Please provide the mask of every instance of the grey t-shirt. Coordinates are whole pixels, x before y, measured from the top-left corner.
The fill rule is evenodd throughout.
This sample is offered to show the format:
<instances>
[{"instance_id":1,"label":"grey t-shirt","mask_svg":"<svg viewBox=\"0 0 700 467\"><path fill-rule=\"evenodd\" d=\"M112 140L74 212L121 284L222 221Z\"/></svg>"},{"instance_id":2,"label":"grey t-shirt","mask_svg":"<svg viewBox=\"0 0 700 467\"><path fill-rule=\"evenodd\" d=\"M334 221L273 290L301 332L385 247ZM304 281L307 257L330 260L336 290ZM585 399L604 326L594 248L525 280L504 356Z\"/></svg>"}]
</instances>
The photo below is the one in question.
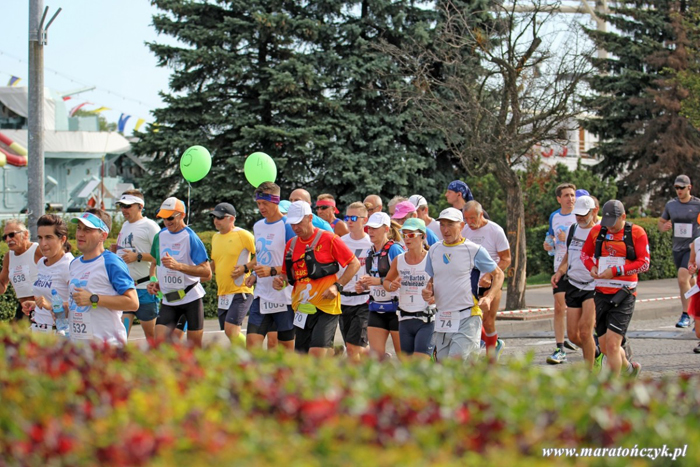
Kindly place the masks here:
<instances>
[{"instance_id":1,"label":"grey t-shirt","mask_svg":"<svg viewBox=\"0 0 700 467\"><path fill-rule=\"evenodd\" d=\"M671 220L673 224L672 235L673 233L673 251L682 251L689 250L693 239L700 236L700 226L698 223L698 216L700 213L700 199L693 196L688 202L684 203L675 198L667 203L663 212L661 218L665 220Z\"/></svg>"}]
</instances>

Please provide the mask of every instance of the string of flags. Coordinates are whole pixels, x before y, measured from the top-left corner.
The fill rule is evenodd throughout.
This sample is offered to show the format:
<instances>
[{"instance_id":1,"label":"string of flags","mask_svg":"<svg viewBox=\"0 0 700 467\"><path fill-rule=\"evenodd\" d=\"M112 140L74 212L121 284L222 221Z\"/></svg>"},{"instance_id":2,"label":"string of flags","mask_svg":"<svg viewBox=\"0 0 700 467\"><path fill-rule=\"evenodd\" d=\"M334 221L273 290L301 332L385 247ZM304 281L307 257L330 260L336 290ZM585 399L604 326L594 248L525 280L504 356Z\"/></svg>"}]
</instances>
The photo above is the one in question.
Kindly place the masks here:
<instances>
[{"instance_id":1,"label":"string of flags","mask_svg":"<svg viewBox=\"0 0 700 467\"><path fill-rule=\"evenodd\" d=\"M121 112L117 126L117 132L124 134L126 123L132 116ZM96 104L86 101L71 108L69 112L69 116L72 117L80 110L84 107L90 105L94 105ZM17 85L22 79L14 75L9 78L7 86L12 87ZM105 106L101 106L92 110L87 110L88 113L99 114L104 111L111 110L113 109ZM143 118L138 118L134 127L134 131L139 131L140 127L147 121ZM64 96L62 101L67 101L72 99L71 96Z\"/></svg>"}]
</instances>

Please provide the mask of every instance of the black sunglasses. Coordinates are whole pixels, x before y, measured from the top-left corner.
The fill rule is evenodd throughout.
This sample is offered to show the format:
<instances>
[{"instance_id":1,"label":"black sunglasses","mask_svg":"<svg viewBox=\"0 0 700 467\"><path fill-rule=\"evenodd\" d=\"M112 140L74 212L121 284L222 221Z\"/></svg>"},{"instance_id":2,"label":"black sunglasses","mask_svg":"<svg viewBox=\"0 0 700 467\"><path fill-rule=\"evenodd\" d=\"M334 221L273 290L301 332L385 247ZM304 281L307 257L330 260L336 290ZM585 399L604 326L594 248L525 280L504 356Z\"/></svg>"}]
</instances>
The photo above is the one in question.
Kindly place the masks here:
<instances>
[{"instance_id":1,"label":"black sunglasses","mask_svg":"<svg viewBox=\"0 0 700 467\"><path fill-rule=\"evenodd\" d=\"M323 210L331 208L331 206L316 206L316 209L319 210Z\"/></svg>"},{"instance_id":2,"label":"black sunglasses","mask_svg":"<svg viewBox=\"0 0 700 467\"><path fill-rule=\"evenodd\" d=\"M18 231L13 231L15 232L11 232L2 235L2 240L5 241L8 237L11 239L13 238L18 234L22 232Z\"/></svg>"},{"instance_id":3,"label":"black sunglasses","mask_svg":"<svg viewBox=\"0 0 700 467\"><path fill-rule=\"evenodd\" d=\"M171 216L167 218L163 218L165 219L163 220L172 221L179 217L180 215L180 213L177 214L172 216Z\"/></svg>"},{"instance_id":4,"label":"black sunglasses","mask_svg":"<svg viewBox=\"0 0 700 467\"><path fill-rule=\"evenodd\" d=\"M677 190L683 190L687 188L687 186L674 186L674 189Z\"/></svg>"},{"instance_id":5,"label":"black sunglasses","mask_svg":"<svg viewBox=\"0 0 700 467\"><path fill-rule=\"evenodd\" d=\"M362 219L365 217L355 216L357 215L351 216L347 216L347 214L344 218L345 223L346 222L350 221L357 222L359 218L360 219Z\"/></svg>"}]
</instances>

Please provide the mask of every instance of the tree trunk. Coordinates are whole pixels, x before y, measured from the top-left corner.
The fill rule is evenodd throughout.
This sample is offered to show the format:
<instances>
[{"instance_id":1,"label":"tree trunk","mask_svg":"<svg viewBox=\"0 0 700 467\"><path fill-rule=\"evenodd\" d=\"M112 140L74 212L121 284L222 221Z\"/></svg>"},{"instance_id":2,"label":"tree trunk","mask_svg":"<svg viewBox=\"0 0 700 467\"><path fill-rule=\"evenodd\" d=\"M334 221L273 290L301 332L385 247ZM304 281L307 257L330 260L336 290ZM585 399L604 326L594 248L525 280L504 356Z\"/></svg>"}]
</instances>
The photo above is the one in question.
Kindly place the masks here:
<instances>
[{"instance_id":1,"label":"tree trunk","mask_svg":"<svg viewBox=\"0 0 700 467\"><path fill-rule=\"evenodd\" d=\"M524 309L525 305L526 271L527 256L526 251L526 235L524 221L524 214L523 195L518 175L510 168L507 174L503 173L502 180L506 188L507 202L507 234L511 249L511 265L506 274L508 281L507 291L506 310Z\"/></svg>"}]
</instances>

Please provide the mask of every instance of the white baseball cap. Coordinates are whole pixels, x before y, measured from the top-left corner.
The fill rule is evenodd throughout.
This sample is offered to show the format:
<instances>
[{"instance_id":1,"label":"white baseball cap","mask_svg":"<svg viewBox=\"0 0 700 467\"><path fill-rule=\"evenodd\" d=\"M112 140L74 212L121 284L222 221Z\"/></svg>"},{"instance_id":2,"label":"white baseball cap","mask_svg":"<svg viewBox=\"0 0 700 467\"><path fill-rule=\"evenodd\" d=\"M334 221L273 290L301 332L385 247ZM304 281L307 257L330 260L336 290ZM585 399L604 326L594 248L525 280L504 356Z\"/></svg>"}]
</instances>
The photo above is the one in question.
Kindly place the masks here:
<instances>
[{"instance_id":1,"label":"white baseball cap","mask_svg":"<svg viewBox=\"0 0 700 467\"><path fill-rule=\"evenodd\" d=\"M463 215L461 211L455 208L449 207L451 208L444 209L440 214L437 220L448 220L458 222L464 222Z\"/></svg>"},{"instance_id":2,"label":"white baseball cap","mask_svg":"<svg viewBox=\"0 0 700 467\"><path fill-rule=\"evenodd\" d=\"M391 227L391 220L388 214L383 212L377 212L372 214L369 219L366 225L373 228L378 228L384 226Z\"/></svg>"},{"instance_id":3,"label":"white baseball cap","mask_svg":"<svg viewBox=\"0 0 700 467\"><path fill-rule=\"evenodd\" d=\"M311 205L305 201L296 201L291 204L288 209L286 223L288 224L295 225L301 222L303 219L305 217L312 214Z\"/></svg>"},{"instance_id":4,"label":"white baseball cap","mask_svg":"<svg viewBox=\"0 0 700 467\"><path fill-rule=\"evenodd\" d=\"M422 206L428 206L428 202L427 201L423 196L416 194L409 197L409 201L417 208L421 207Z\"/></svg>"},{"instance_id":5,"label":"white baseball cap","mask_svg":"<svg viewBox=\"0 0 700 467\"><path fill-rule=\"evenodd\" d=\"M587 215L590 211L595 208L595 203L593 199L589 196L583 196L576 198L575 205L573 209L573 214L583 216Z\"/></svg>"}]
</instances>

